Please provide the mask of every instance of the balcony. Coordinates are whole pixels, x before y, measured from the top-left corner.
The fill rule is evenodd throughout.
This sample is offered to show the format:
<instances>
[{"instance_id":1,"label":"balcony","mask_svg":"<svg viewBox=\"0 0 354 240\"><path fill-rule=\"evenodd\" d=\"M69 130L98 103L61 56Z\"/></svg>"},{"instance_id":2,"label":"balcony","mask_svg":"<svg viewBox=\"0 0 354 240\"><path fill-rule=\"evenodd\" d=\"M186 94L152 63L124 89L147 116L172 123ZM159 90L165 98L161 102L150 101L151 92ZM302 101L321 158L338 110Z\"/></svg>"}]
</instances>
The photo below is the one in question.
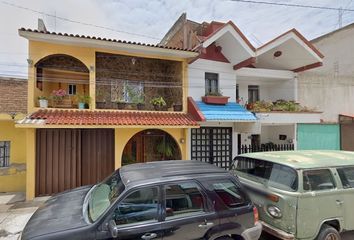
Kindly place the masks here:
<instances>
[{"instance_id":1,"label":"balcony","mask_svg":"<svg viewBox=\"0 0 354 240\"><path fill-rule=\"evenodd\" d=\"M139 110L176 111L182 111L183 96L182 79L182 66L181 62L120 55L103 53L96 53L96 109L122 109L126 110L135 109Z\"/></svg>"}]
</instances>

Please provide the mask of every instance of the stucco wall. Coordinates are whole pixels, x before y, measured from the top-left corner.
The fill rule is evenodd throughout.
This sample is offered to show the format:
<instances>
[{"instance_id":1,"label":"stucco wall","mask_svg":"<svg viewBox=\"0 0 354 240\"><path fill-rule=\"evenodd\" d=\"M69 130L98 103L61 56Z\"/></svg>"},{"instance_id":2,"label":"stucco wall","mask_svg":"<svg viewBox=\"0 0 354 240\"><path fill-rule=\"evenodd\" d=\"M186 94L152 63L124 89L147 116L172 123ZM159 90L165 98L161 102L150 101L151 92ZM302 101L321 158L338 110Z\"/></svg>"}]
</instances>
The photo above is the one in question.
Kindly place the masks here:
<instances>
[{"instance_id":1,"label":"stucco wall","mask_svg":"<svg viewBox=\"0 0 354 240\"><path fill-rule=\"evenodd\" d=\"M300 74L298 80L298 91L299 101L303 104L315 108L318 110L323 112L323 120L326 122L338 122L338 114L343 113L354 114L354 104L352 104L354 97L354 43L354 26L352 26L313 41L314 45L324 54L323 66Z\"/></svg>"},{"instance_id":2,"label":"stucco wall","mask_svg":"<svg viewBox=\"0 0 354 240\"><path fill-rule=\"evenodd\" d=\"M289 144L290 139L294 141L295 137L295 125L293 124L292 125L288 125L268 126L262 126L261 133L261 143L266 143L271 142L277 144ZM284 140L279 140L279 135L286 135L288 139Z\"/></svg>"},{"instance_id":3,"label":"stucco wall","mask_svg":"<svg viewBox=\"0 0 354 240\"><path fill-rule=\"evenodd\" d=\"M25 191L26 183L26 130L20 129L14 127L14 122L10 120L11 121L0 121L0 141L10 141L10 167L0 168L0 192L6 192Z\"/></svg>"}]
</instances>

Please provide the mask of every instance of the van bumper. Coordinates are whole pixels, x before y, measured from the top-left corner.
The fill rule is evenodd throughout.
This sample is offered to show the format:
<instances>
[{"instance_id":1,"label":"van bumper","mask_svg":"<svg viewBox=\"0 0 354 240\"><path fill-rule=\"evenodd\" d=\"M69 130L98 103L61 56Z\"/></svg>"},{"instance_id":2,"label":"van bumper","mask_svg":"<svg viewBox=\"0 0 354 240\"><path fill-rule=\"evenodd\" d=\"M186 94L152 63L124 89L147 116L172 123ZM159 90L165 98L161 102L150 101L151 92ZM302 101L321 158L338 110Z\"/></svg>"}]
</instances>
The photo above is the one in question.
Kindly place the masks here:
<instances>
[{"instance_id":1,"label":"van bumper","mask_svg":"<svg viewBox=\"0 0 354 240\"><path fill-rule=\"evenodd\" d=\"M241 235L245 240L258 240L262 232L262 224L259 222L257 222L254 227L248 229L244 231Z\"/></svg>"},{"instance_id":2,"label":"van bumper","mask_svg":"<svg viewBox=\"0 0 354 240\"><path fill-rule=\"evenodd\" d=\"M296 237L292 234L286 232L282 230L280 230L262 221L261 220L262 227L263 225L263 230L268 233L274 236L283 240L294 240L295 238Z\"/></svg>"}]
</instances>

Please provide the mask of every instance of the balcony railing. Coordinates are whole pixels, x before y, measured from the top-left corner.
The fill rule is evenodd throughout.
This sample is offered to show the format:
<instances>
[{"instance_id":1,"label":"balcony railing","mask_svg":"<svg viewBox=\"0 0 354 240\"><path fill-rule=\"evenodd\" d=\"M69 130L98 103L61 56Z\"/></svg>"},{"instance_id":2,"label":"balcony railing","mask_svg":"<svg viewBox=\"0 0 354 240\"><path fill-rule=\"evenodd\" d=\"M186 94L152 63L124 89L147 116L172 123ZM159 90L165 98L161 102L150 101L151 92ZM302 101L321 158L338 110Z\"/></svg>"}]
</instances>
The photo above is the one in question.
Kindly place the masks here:
<instances>
[{"instance_id":1,"label":"balcony railing","mask_svg":"<svg viewBox=\"0 0 354 240\"><path fill-rule=\"evenodd\" d=\"M238 149L238 154L248 153L257 152L279 151L287 151L294 150L294 144L263 144L259 145L241 145Z\"/></svg>"}]
</instances>

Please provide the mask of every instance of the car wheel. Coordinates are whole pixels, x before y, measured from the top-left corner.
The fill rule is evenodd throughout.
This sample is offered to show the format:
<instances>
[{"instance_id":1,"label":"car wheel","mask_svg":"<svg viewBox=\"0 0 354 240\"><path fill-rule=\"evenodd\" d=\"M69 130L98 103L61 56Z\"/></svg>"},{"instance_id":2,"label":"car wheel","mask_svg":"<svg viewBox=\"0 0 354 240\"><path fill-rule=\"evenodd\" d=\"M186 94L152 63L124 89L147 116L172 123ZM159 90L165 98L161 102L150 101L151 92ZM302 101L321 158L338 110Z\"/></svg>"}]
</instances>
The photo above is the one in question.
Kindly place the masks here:
<instances>
[{"instance_id":1,"label":"car wheel","mask_svg":"<svg viewBox=\"0 0 354 240\"><path fill-rule=\"evenodd\" d=\"M321 228L321 230L319 234L316 239L317 240L341 240L341 238L337 230L331 226L325 225Z\"/></svg>"}]
</instances>

